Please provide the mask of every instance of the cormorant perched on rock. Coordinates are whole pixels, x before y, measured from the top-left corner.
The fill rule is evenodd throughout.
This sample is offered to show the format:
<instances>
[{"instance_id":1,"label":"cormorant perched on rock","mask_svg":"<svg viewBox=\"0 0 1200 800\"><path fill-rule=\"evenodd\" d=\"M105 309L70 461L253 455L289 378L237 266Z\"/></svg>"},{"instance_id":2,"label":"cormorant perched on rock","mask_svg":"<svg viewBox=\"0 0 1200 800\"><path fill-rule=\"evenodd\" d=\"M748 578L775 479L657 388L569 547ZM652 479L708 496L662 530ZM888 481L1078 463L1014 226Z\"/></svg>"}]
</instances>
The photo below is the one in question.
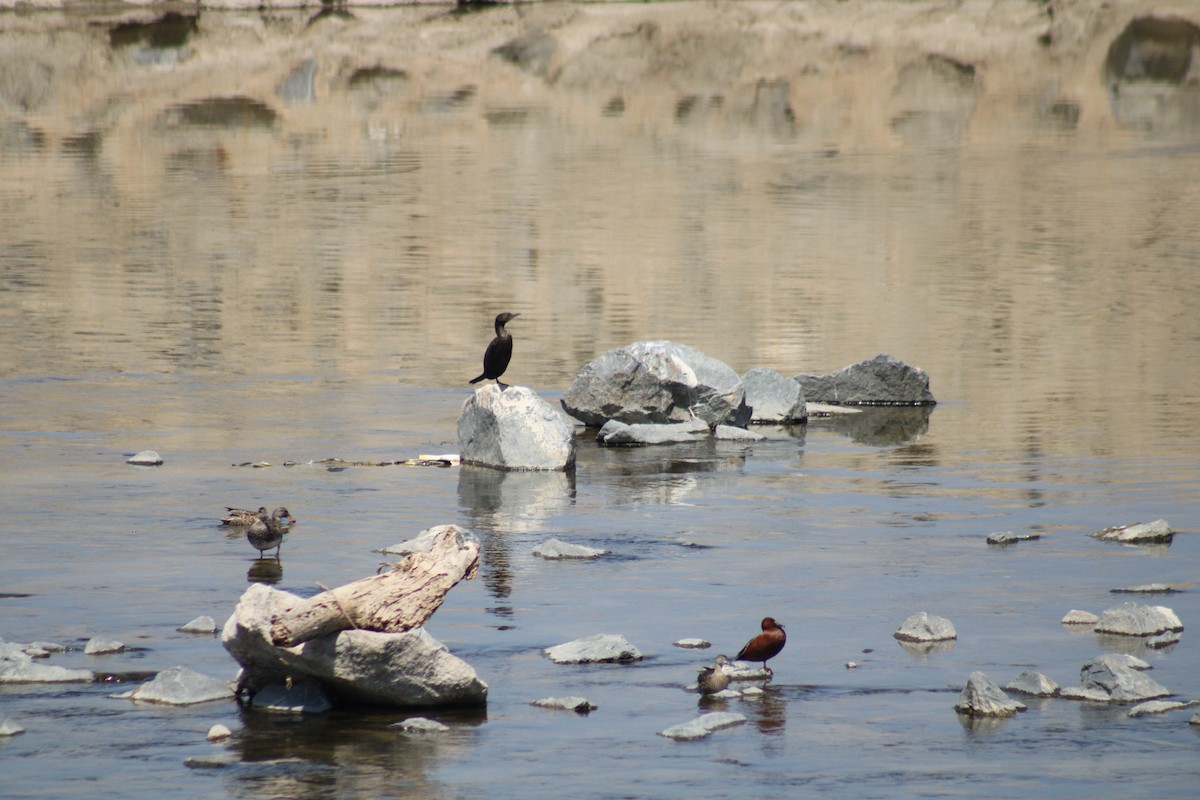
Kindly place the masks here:
<instances>
[{"instance_id":1,"label":"cormorant perched on rock","mask_svg":"<svg viewBox=\"0 0 1200 800\"><path fill-rule=\"evenodd\" d=\"M520 314L506 312L498 315L495 319L495 337L488 346L485 352L483 362L483 373L468 382L473 384L486 379L495 379L502 390L506 386L499 379L507 369L512 355L512 336L505 328L506 323Z\"/></svg>"}]
</instances>

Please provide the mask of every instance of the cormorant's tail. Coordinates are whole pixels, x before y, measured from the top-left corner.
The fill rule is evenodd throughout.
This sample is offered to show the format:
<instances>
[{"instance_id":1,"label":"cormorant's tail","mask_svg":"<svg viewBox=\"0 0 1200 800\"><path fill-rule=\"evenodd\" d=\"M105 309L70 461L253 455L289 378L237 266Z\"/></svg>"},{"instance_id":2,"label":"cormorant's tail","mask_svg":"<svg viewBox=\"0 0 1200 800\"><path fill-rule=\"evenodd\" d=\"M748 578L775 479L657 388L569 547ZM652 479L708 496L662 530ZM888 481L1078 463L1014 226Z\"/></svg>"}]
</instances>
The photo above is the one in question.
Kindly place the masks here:
<instances>
[{"instance_id":1,"label":"cormorant's tail","mask_svg":"<svg viewBox=\"0 0 1200 800\"><path fill-rule=\"evenodd\" d=\"M470 384L474 384L486 378L486 375L482 374L481 375L469 381Z\"/></svg>"}]
</instances>

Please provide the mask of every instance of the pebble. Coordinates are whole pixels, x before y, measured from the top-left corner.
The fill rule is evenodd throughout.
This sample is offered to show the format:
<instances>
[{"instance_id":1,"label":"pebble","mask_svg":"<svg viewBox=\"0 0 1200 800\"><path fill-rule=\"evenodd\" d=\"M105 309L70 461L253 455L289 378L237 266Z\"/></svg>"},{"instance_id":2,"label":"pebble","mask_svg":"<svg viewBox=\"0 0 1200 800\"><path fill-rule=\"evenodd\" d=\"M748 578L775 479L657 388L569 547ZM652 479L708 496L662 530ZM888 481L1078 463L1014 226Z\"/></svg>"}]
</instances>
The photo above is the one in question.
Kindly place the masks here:
<instances>
[{"instance_id":1,"label":"pebble","mask_svg":"<svg viewBox=\"0 0 1200 800\"><path fill-rule=\"evenodd\" d=\"M706 649L712 646L709 641L699 638L686 638L675 641L673 644L675 647L687 649Z\"/></svg>"},{"instance_id":2,"label":"pebble","mask_svg":"<svg viewBox=\"0 0 1200 800\"><path fill-rule=\"evenodd\" d=\"M180 627L177 630L181 632L201 634L215 634L218 630L216 621L211 616L200 616Z\"/></svg>"},{"instance_id":3,"label":"pebble","mask_svg":"<svg viewBox=\"0 0 1200 800\"><path fill-rule=\"evenodd\" d=\"M405 733L441 733L451 730L448 726L434 720L422 717L412 717L388 726Z\"/></svg>"},{"instance_id":4,"label":"pebble","mask_svg":"<svg viewBox=\"0 0 1200 800\"><path fill-rule=\"evenodd\" d=\"M232 732L227 726L218 723L212 726L209 730L206 737L208 741L213 742L221 741L227 739L232 736Z\"/></svg>"}]
</instances>

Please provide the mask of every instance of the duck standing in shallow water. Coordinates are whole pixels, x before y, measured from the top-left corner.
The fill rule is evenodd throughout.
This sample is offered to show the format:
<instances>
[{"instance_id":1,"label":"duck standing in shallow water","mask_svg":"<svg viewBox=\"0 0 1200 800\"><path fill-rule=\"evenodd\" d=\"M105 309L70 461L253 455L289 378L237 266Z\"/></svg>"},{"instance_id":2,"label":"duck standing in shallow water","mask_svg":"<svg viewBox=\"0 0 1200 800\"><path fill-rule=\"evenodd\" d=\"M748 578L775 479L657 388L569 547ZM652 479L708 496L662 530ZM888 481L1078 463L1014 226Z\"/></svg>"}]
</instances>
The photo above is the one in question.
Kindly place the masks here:
<instances>
[{"instance_id":1,"label":"duck standing in shallow water","mask_svg":"<svg viewBox=\"0 0 1200 800\"><path fill-rule=\"evenodd\" d=\"M714 665L706 666L700 670L697 679L698 692L703 695L715 694L727 688L730 682L730 678L723 668L730 662L725 655L717 655Z\"/></svg>"},{"instance_id":2,"label":"duck standing in shallow water","mask_svg":"<svg viewBox=\"0 0 1200 800\"><path fill-rule=\"evenodd\" d=\"M223 525L247 527L252 525L262 516L266 516L266 507L261 507L256 511L231 507L227 507L227 515L220 520ZM296 522L286 507L277 507L270 516L286 529Z\"/></svg>"},{"instance_id":3,"label":"duck standing in shallow water","mask_svg":"<svg viewBox=\"0 0 1200 800\"><path fill-rule=\"evenodd\" d=\"M498 378L506 371L511 359L513 346L512 335L505 329L505 324L520 313L506 313L498 314L494 321L495 337L489 344L485 352L483 362L483 373L468 382L473 384L486 379L495 379L502 390L506 387Z\"/></svg>"},{"instance_id":4,"label":"duck standing in shallow water","mask_svg":"<svg viewBox=\"0 0 1200 800\"><path fill-rule=\"evenodd\" d=\"M753 661L762 661L764 669L770 674L771 670L766 665L767 660L779 654L786 644L786 635L782 625L778 624L773 617L765 617L761 623L762 632L747 642L735 657L735 660Z\"/></svg>"},{"instance_id":5,"label":"duck standing in shallow water","mask_svg":"<svg viewBox=\"0 0 1200 800\"><path fill-rule=\"evenodd\" d=\"M278 559L284 532L284 527L277 518L267 516L264 508L260 513L256 521L247 528L246 533L247 541L254 547L259 550L260 558L264 557L264 552L272 548L276 549L275 557Z\"/></svg>"}]
</instances>

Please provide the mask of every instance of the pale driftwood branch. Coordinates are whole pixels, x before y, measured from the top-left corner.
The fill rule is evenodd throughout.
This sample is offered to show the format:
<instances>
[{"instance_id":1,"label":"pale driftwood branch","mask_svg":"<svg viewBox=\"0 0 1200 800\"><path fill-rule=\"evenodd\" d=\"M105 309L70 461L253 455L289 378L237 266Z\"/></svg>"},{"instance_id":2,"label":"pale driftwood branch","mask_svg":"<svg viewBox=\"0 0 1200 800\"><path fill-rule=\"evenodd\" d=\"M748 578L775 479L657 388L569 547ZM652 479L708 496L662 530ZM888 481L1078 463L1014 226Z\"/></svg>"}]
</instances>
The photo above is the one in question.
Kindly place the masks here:
<instances>
[{"instance_id":1,"label":"pale driftwood branch","mask_svg":"<svg viewBox=\"0 0 1200 800\"><path fill-rule=\"evenodd\" d=\"M445 594L461 580L473 578L477 572L480 544L474 536L454 524L433 529L434 536L430 548L407 555L390 570L316 595L274 615L271 627L272 643L277 646L294 646L326 634L352 628L391 633L403 632L422 625L442 603Z\"/></svg>"}]
</instances>

